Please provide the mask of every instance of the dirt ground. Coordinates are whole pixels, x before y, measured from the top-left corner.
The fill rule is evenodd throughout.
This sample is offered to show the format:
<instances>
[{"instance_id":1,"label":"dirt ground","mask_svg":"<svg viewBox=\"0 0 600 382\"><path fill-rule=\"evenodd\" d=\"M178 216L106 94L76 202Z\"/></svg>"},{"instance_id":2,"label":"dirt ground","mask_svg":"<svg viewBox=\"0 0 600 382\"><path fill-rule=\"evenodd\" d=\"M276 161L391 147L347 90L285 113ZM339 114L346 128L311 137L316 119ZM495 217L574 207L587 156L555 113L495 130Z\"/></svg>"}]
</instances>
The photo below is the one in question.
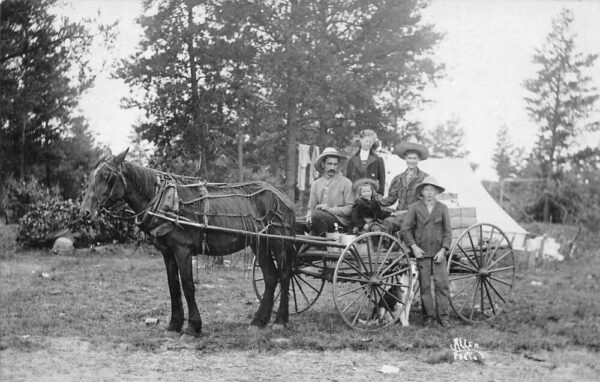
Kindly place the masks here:
<instances>
[{"instance_id":1,"label":"dirt ground","mask_svg":"<svg viewBox=\"0 0 600 382\"><path fill-rule=\"evenodd\" d=\"M481 350L485 358L483 363L468 361L443 362L432 364L424 362L426 354L411 352L360 352L347 350L318 352L312 351L286 350L271 352L247 351L231 351L215 353L208 353L198 349L202 339L165 338L159 349L151 352L128 349L127 345L115 348L99 347L77 338L60 338L41 337L27 339L42 346L42 350L27 352L8 348L0 352L2 381L179 381L187 380L205 381L303 381L307 380L348 381L410 380L416 381L597 381L600 376L600 367L597 354L582 350L573 349L522 355Z\"/></svg>"}]
</instances>

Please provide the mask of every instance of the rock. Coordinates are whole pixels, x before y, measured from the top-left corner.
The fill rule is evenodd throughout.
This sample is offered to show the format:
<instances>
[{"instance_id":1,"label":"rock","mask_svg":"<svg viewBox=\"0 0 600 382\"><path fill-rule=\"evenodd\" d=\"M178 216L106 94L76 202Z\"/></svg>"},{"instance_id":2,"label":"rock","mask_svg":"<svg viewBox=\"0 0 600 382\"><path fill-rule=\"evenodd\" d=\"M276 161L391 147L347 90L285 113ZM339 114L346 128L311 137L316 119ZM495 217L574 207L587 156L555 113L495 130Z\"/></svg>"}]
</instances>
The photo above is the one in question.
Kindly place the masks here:
<instances>
[{"instance_id":1,"label":"rock","mask_svg":"<svg viewBox=\"0 0 600 382\"><path fill-rule=\"evenodd\" d=\"M52 253L56 254L65 255L71 255L74 253L74 249L73 242L70 238L64 237L60 237L55 240L52 250Z\"/></svg>"}]
</instances>

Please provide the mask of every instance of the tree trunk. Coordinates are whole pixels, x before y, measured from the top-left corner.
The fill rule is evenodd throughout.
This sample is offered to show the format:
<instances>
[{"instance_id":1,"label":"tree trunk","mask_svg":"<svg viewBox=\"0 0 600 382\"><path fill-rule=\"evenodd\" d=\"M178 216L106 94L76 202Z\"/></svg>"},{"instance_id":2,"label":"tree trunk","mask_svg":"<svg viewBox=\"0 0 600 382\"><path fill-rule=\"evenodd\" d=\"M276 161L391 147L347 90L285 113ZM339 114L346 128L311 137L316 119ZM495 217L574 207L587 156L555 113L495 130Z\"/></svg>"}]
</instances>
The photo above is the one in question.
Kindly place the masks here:
<instances>
[{"instance_id":1,"label":"tree trunk","mask_svg":"<svg viewBox=\"0 0 600 382\"><path fill-rule=\"evenodd\" d=\"M192 114L191 129L201 129L200 134L200 142L205 142L203 127L199 126L199 118L198 105L199 101L198 90L197 71L195 63L194 35L193 28L194 24L193 17L193 4L186 2L188 27L187 32L187 48L189 59L190 82ZM199 153L199 158L200 163L199 168L199 176L204 177L206 173L205 168L206 168L204 150L202 146L198 147Z\"/></svg>"},{"instance_id":2,"label":"tree trunk","mask_svg":"<svg viewBox=\"0 0 600 382\"><path fill-rule=\"evenodd\" d=\"M22 119L21 139L20 146L21 144L20 151L20 155L19 178L20 180L24 180L25 167L25 146L26 118L26 114L23 114Z\"/></svg>"},{"instance_id":3,"label":"tree trunk","mask_svg":"<svg viewBox=\"0 0 600 382\"><path fill-rule=\"evenodd\" d=\"M288 117L286 129L286 136L287 148L286 153L287 161L285 176L285 191L292 201L295 200L296 173L297 169L297 129L296 118L297 120L295 105L291 101L288 111Z\"/></svg>"},{"instance_id":4,"label":"tree trunk","mask_svg":"<svg viewBox=\"0 0 600 382\"><path fill-rule=\"evenodd\" d=\"M244 179L243 168L243 133L240 129L237 135L237 146L238 162L239 182L243 183Z\"/></svg>"}]
</instances>

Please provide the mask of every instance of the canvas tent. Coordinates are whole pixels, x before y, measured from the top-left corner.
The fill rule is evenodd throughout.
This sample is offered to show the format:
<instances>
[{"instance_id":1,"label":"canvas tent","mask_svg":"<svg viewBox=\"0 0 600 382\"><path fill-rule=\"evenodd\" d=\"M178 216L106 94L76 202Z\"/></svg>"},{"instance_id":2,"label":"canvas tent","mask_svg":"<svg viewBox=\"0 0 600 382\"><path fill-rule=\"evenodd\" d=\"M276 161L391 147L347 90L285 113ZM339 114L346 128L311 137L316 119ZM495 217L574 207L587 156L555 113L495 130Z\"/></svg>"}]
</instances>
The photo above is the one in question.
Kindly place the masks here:
<instances>
[{"instance_id":1,"label":"canvas tent","mask_svg":"<svg viewBox=\"0 0 600 382\"><path fill-rule=\"evenodd\" d=\"M419 163L419 168L436 178L445 188L447 193L457 194L459 206L476 208L477 222L482 223L490 223L500 228L513 242L514 249L523 249L527 231L506 213L495 201L476 177L467 160L458 158L430 158ZM386 194L392 179L406 169L405 161L396 155L384 152L377 152L384 160L386 171Z\"/></svg>"}]
</instances>

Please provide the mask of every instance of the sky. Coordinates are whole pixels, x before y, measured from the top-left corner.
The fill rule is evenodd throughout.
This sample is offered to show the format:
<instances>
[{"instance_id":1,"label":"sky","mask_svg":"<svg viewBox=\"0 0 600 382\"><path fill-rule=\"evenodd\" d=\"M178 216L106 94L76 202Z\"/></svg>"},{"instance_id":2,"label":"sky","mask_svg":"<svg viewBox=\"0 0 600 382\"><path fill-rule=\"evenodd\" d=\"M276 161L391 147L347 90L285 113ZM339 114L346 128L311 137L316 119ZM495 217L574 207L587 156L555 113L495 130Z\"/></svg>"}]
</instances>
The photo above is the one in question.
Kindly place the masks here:
<instances>
[{"instance_id":1,"label":"sky","mask_svg":"<svg viewBox=\"0 0 600 382\"><path fill-rule=\"evenodd\" d=\"M573 30L577 33L576 49L585 54L600 53L600 0L433 0L423 13L424 20L435 25L437 31L444 33L444 39L435 50L435 59L446 64L446 77L426 90L425 97L433 101L413 111L409 118L420 120L427 129L457 117L465 133L464 148L469 151L468 160L479 165L477 176L482 179L497 179L490 160L495 147L497 130L506 124L512 143L529 151L535 143L538 127L530 121L525 108L524 98L527 94L522 85L524 80L535 77L537 67L531 61L536 47L540 47L551 30L551 20L565 7L572 9L574 16ZM143 116L142 111L120 109L120 99L131 91L121 80L111 79L109 70L105 69L98 74L96 85L83 96L80 106L99 142L110 146L113 152L119 152L128 147L133 125ZM141 0L70 0L64 8L72 18L97 16L105 22L120 20L119 35L115 49L108 52L98 52L98 56L115 59L123 58L134 51L142 32L134 20L141 12ZM600 132L577 137L579 147L600 147ZM590 72L596 87L600 88L600 57ZM595 113L596 120L600 119L600 102Z\"/></svg>"}]
</instances>

